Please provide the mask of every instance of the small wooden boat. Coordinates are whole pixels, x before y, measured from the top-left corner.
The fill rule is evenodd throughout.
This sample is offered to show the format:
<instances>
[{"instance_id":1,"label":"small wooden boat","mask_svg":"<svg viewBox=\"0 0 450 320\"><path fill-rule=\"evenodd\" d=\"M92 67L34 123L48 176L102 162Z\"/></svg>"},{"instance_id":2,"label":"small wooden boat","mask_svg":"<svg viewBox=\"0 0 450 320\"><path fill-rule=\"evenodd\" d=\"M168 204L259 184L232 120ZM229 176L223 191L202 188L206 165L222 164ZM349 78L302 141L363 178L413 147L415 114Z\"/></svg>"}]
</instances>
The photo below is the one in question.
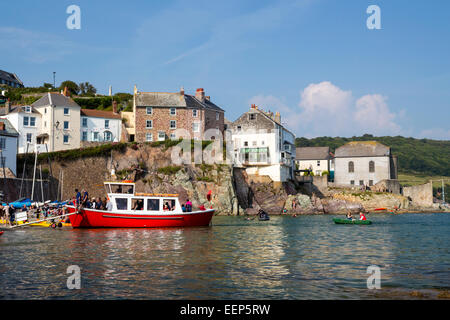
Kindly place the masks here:
<instances>
[{"instance_id":1,"label":"small wooden boat","mask_svg":"<svg viewBox=\"0 0 450 320\"><path fill-rule=\"evenodd\" d=\"M268 214L264 211L261 209L260 211L259 209L258 215L259 221L266 221L270 220L270 218Z\"/></svg>"},{"instance_id":2,"label":"small wooden boat","mask_svg":"<svg viewBox=\"0 0 450 320\"><path fill-rule=\"evenodd\" d=\"M369 220L353 220L345 219L335 218L332 220L336 223L334 224L353 224L366 225L370 225L372 222Z\"/></svg>"}]
</instances>

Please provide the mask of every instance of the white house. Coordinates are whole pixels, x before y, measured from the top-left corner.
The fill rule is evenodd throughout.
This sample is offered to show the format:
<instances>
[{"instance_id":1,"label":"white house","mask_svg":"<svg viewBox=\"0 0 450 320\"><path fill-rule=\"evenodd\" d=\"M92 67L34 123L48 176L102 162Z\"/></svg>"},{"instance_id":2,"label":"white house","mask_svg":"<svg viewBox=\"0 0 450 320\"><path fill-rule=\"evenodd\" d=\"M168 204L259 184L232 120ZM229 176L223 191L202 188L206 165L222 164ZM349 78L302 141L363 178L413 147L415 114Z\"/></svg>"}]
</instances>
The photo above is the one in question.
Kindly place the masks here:
<instances>
[{"instance_id":1,"label":"white house","mask_svg":"<svg viewBox=\"0 0 450 320\"><path fill-rule=\"evenodd\" d=\"M251 175L269 176L274 182L284 182L294 177L294 163L296 150L294 146L295 141L295 136L281 124L281 117L279 113L275 114L261 110L256 105L252 105L250 110L242 115L234 122L227 127L232 133L232 140L234 152L234 160L235 164L246 168L246 172Z\"/></svg>"},{"instance_id":2,"label":"white house","mask_svg":"<svg viewBox=\"0 0 450 320\"><path fill-rule=\"evenodd\" d=\"M7 119L19 134L18 141L18 153L20 154L28 152L34 152L37 141L37 138L40 133L41 127L41 115L36 109L28 105L23 106L15 106L11 107L7 106L6 113L3 117Z\"/></svg>"},{"instance_id":3,"label":"white house","mask_svg":"<svg viewBox=\"0 0 450 320\"><path fill-rule=\"evenodd\" d=\"M397 157L392 155L391 148L375 141L352 141L336 149L335 154L335 184L340 185L367 185L371 186L376 184L382 180L397 179Z\"/></svg>"},{"instance_id":4,"label":"white house","mask_svg":"<svg viewBox=\"0 0 450 320\"><path fill-rule=\"evenodd\" d=\"M296 150L296 156L295 160L296 164L298 170L310 170L317 176L321 176L325 172L331 173L331 167L332 158L329 147L297 147Z\"/></svg>"},{"instance_id":5,"label":"white house","mask_svg":"<svg viewBox=\"0 0 450 320\"><path fill-rule=\"evenodd\" d=\"M16 177L17 175L16 168L17 158L18 138L19 134L18 133L7 119L3 118L0 118L0 173L3 177L3 168L8 168Z\"/></svg>"},{"instance_id":6,"label":"white house","mask_svg":"<svg viewBox=\"0 0 450 320\"><path fill-rule=\"evenodd\" d=\"M80 134L82 142L119 142L121 137L122 120L120 115L116 112L112 111L106 111L86 109L81 109L81 121Z\"/></svg>"}]
</instances>

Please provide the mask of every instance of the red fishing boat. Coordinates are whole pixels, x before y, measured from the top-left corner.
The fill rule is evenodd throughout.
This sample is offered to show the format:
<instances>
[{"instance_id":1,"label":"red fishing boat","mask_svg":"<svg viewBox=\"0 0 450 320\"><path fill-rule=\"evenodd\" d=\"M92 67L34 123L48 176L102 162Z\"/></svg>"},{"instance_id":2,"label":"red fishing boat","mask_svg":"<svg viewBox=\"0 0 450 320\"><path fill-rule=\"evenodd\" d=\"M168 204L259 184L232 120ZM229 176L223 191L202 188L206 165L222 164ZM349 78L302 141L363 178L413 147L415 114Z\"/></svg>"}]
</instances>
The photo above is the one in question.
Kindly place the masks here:
<instances>
[{"instance_id":1,"label":"red fishing boat","mask_svg":"<svg viewBox=\"0 0 450 320\"><path fill-rule=\"evenodd\" d=\"M111 205L110 210L101 210L86 208L78 208L74 205L65 205L70 213L76 213L69 216L73 228L114 227L145 228L162 227L181 227L208 226L215 211L214 209L206 209L202 206L198 211L191 211L188 205L187 210L183 210L179 202L177 194L157 194L135 193L135 184L131 182L126 181L124 182L105 182L105 186Z\"/></svg>"}]
</instances>

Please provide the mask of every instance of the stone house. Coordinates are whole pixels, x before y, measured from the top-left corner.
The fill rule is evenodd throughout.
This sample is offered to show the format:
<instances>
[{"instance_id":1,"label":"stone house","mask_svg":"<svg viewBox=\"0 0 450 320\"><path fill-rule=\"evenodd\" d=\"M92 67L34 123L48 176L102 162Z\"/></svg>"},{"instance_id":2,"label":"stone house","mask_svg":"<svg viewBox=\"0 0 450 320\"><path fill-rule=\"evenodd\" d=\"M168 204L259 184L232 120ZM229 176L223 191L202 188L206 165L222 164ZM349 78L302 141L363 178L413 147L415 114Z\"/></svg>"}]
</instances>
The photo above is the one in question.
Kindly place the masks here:
<instances>
[{"instance_id":1,"label":"stone house","mask_svg":"<svg viewBox=\"0 0 450 320\"><path fill-rule=\"evenodd\" d=\"M315 176L321 176L324 171L330 173L332 168L332 158L329 147L297 147L296 150L296 156L295 160L296 166L298 170L311 170Z\"/></svg>"},{"instance_id":2,"label":"stone house","mask_svg":"<svg viewBox=\"0 0 450 320\"><path fill-rule=\"evenodd\" d=\"M23 82L22 82L16 74L0 70L0 85L6 85L15 88L23 88L24 86Z\"/></svg>"},{"instance_id":3,"label":"stone house","mask_svg":"<svg viewBox=\"0 0 450 320\"><path fill-rule=\"evenodd\" d=\"M391 153L391 148L375 141L352 141L336 149L335 154L335 185L365 185L372 186L383 180L397 179L398 175L398 158Z\"/></svg>"},{"instance_id":4,"label":"stone house","mask_svg":"<svg viewBox=\"0 0 450 320\"><path fill-rule=\"evenodd\" d=\"M294 163L296 150L294 144L295 136L281 124L281 117L278 112L274 115L270 112L266 112L260 109L256 105L252 105L250 110L241 115L238 119L227 127L232 132L233 153L234 151L233 160L234 164L239 167L244 167L248 175L263 176L269 176L272 181L279 182L284 182L294 178Z\"/></svg>"},{"instance_id":5,"label":"stone house","mask_svg":"<svg viewBox=\"0 0 450 320\"><path fill-rule=\"evenodd\" d=\"M162 141L168 139L177 139L177 129L184 129L189 135L191 139L207 140L214 139L224 131L224 110L213 103L208 95L206 97L203 89L197 89L196 94L192 95L185 94L183 87L179 92L170 93L164 92L138 92L136 86L134 90L133 107L134 116L129 118L134 119L134 129L135 135L130 134L130 140L139 142L154 141ZM218 131L209 136L205 136L205 132L209 129L214 129Z\"/></svg>"},{"instance_id":6,"label":"stone house","mask_svg":"<svg viewBox=\"0 0 450 320\"><path fill-rule=\"evenodd\" d=\"M9 169L15 176L17 175L16 168L17 159L18 139L19 135L18 133L7 119L3 118L0 118L0 175L2 178L4 173L3 169Z\"/></svg>"}]
</instances>

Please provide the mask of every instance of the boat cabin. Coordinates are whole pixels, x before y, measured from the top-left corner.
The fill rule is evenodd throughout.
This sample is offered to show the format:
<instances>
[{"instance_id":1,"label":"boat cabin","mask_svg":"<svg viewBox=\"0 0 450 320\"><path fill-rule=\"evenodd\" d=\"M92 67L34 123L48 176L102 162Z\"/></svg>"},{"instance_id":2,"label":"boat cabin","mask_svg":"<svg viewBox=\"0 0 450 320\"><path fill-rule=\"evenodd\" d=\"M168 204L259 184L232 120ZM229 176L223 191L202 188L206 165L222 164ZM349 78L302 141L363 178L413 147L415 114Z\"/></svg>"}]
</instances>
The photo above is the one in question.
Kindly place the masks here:
<instances>
[{"instance_id":1,"label":"boat cabin","mask_svg":"<svg viewBox=\"0 0 450 320\"><path fill-rule=\"evenodd\" d=\"M137 193L135 191L135 184L131 182L105 182L105 188L112 205L112 211L120 211L136 213L152 213L161 212L169 214L172 213L181 213L182 209L178 199L178 194L159 194Z\"/></svg>"}]
</instances>

